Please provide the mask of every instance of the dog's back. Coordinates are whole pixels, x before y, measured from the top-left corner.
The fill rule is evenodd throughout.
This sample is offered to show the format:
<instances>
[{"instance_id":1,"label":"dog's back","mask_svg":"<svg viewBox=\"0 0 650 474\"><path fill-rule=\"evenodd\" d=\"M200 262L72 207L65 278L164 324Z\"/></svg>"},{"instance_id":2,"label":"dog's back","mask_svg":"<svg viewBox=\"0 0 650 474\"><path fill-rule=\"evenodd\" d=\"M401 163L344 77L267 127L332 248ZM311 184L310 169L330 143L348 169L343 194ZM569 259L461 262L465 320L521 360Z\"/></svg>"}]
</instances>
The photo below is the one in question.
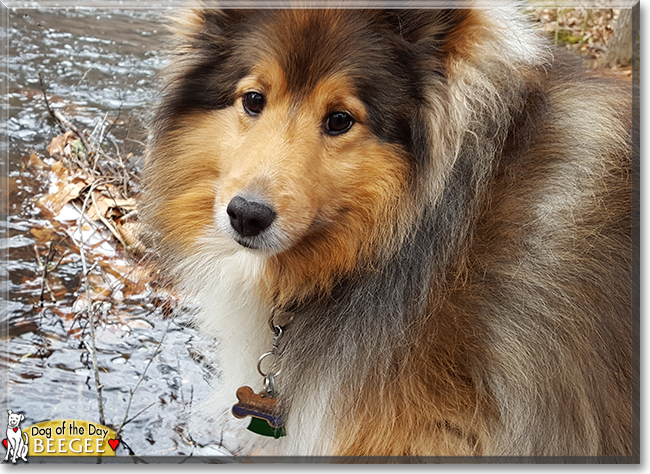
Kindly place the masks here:
<instances>
[{"instance_id":1,"label":"dog's back","mask_svg":"<svg viewBox=\"0 0 650 474\"><path fill-rule=\"evenodd\" d=\"M488 440L484 452L515 455L520 453L580 455L618 455L631 453L631 316L631 171L630 167L631 87L597 77L567 64L573 61L557 53L553 67L544 78L539 93L532 94L504 145L499 164L492 180L463 266L462 281L443 304L452 318L463 321L465 333L480 327L469 349L472 379L485 381L480 399L493 401L499 418L488 422Z\"/></svg>"},{"instance_id":2,"label":"dog's back","mask_svg":"<svg viewBox=\"0 0 650 474\"><path fill-rule=\"evenodd\" d=\"M379 375L375 387L365 389L369 399L386 406L370 408L365 404L341 451L346 454L435 455L562 455L569 456L630 455L632 451L632 393L631 168L631 88L627 85L586 72L571 58L556 51L553 65L533 82L525 104L513 119L501 148L481 165L492 169L476 169L481 156L460 154L456 166L459 174L448 179L450 208L459 200L472 211L463 217L457 212L445 222L460 239L451 241L453 252L428 295L426 314L410 332L411 345L386 383ZM476 180L469 201L462 184ZM486 171L483 182L475 177Z\"/></svg>"}]
</instances>

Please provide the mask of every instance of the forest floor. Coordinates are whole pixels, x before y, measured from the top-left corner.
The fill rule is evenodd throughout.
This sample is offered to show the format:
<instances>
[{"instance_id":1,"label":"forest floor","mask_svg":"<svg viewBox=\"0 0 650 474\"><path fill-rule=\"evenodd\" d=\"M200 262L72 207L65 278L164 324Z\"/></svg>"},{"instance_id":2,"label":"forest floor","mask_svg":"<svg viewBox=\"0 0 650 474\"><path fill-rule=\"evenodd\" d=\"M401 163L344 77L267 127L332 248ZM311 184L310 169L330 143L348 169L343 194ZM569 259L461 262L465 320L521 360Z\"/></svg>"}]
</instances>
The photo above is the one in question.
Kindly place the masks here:
<instances>
[{"instance_id":1,"label":"forest floor","mask_svg":"<svg viewBox=\"0 0 650 474\"><path fill-rule=\"evenodd\" d=\"M539 25L542 30L547 33L552 42L556 45L567 49L583 57L588 65L593 68L603 68L608 44L612 37L616 21L620 13L620 9L604 8L557 8L541 7L530 9L531 16ZM633 68L629 65L616 65L609 68L612 72L626 76L631 77Z\"/></svg>"}]
</instances>

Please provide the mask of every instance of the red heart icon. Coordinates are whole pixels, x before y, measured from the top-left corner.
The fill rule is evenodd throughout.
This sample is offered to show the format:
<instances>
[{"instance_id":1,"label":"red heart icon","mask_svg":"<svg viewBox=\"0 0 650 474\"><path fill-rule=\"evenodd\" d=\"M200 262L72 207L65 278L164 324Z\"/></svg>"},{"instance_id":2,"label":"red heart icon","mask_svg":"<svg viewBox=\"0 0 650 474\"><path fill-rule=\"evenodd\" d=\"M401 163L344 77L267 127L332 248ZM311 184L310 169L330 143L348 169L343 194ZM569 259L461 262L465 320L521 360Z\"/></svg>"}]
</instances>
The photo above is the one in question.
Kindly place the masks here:
<instances>
[{"instance_id":1,"label":"red heart icon","mask_svg":"<svg viewBox=\"0 0 650 474\"><path fill-rule=\"evenodd\" d=\"M3 444L6 449L8 445L8 441L7 439L3 439Z\"/></svg>"},{"instance_id":2,"label":"red heart icon","mask_svg":"<svg viewBox=\"0 0 650 474\"><path fill-rule=\"evenodd\" d=\"M117 439L109 439L108 442L112 449L115 451L116 448L119 444L121 442Z\"/></svg>"},{"instance_id":3,"label":"red heart icon","mask_svg":"<svg viewBox=\"0 0 650 474\"><path fill-rule=\"evenodd\" d=\"M12 429L14 430L12 431L17 432L18 428L16 427Z\"/></svg>"}]
</instances>

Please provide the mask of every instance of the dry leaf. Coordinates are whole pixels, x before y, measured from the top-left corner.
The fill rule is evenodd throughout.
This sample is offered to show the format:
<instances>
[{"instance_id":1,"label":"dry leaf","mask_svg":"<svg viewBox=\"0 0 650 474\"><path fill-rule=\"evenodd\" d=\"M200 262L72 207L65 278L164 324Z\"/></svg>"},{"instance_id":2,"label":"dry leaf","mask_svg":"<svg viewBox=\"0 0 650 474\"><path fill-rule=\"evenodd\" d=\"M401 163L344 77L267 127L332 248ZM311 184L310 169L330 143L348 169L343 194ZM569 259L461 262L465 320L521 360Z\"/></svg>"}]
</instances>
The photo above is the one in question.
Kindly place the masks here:
<instances>
[{"instance_id":1,"label":"dry leaf","mask_svg":"<svg viewBox=\"0 0 650 474\"><path fill-rule=\"evenodd\" d=\"M104 196L99 192L95 190L93 193L93 197L87 213L90 218L96 221L103 217L106 217L109 210L111 206L110 200Z\"/></svg>"},{"instance_id":2,"label":"dry leaf","mask_svg":"<svg viewBox=\"0 0 650 474\"><path fill-rule=\"evenodd\" d=\"M40 198L37 203L38 205L47 209L55 215L59 214L64 206L69 202L78 197L82 189L86 187L87 183L80 179L75 179L71 182L58 184L59 188L56 192L48 194Z\"/></svg>"},{"instance_id":3,"label":"dry leaf","mask_svg":"<svg viewBox=\"0 0 650 474\"><path fill-rule=\"evenodd\" d=\"M37 239L39 243L43 244L54 240L60 238L60 236L55 230L48 227L41 227L35 228L30 229L30 233Z\"/></svg>"},{"instance_id":4,"label":"dry leaf","mask_svg":"<svg viewBox=\"0 0 650 474\"><path fill-rule=\"evenodd\" d=\"M126 199L120 198L114 198L116 199L111 198L111 207L118 207L125 210L130 211L136 209L136 203L135 199L131 198Z\"/></svg>"},{"instance_id":5,"label":"dry leaf","mask_svg":"<svg viewBox=\"0 0 650 474\"><path fill-rule=\"evenodd\" d=\"M52 156L56 155L60 155L63 149L64 143L65 145L65 140L63 135L58 135L52 139L47 149L48 153Z\"/></svg>"},{"instance_id":6,"label":"dry leaf","mask_svg":"<svg viewBox=\"0 0 650 474\"><path fill-rule=\"evenodd\" d=\"M52 164L51 169L59 178L62 178L67 172L67 170L64 164L60 161L57 161Z\"/></svg>"},{"instance_id":7,"label":"dry leaf","mask_svg":"<svg viewBox=\"0 0 650 474\"><path fill-rule=\"evenodd\" d=\"M48 165L45 163L32 151L29 159L28 166L32 168L42 168L40 169L48 168Z\"/></svg>"},{"instance_id":8,"label":"dry leaf","mask_svg":"<svg viewBox=\"0 0 650 474\"><path fill-rule=\"evenodd\" d=\"M52 156L65 154L64 152L66 145L75 143L73 142L77 140L75 133L71 131L66 131L63 135L59 135L53 138L48 147L48 153Z\"/></svg>"},{"instance_id":9,"label":"dry leaf","mask_svg":"<svg viewBox=\"0 0 650 474\"><path fill-rule=\"evenodd\" d=\"M123 222L125 223L115 222L115 226L117 230L123 237L132 253L136 255L143 255L147 249L138 237L139 231L139 224L132 222Z\"/></svg>"}]
</instances>

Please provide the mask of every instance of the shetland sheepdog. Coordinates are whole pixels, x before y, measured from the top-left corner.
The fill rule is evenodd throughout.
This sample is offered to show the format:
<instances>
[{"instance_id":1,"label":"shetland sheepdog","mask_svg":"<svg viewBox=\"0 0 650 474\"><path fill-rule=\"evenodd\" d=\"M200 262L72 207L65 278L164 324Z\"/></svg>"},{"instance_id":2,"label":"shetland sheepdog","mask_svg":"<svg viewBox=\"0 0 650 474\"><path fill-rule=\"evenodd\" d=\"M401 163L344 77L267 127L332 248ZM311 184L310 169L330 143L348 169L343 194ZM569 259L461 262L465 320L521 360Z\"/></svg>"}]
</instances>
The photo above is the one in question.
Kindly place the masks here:
<instances>
[{"instance_id":1,"label":"shetland sheepdog","mask_svg":"<svg viewBox=\"0 0 650 474\"><path fill-rule=\"evenodd\" d=\"M196 324L218 340L217 394L207 404L220 420L242 430L243 452L338 456L557 455L632 455L631 86L584 70L577 59L551 47L516 7L404 10L310 8L306 9L215 9L206 4L177 18L173 47L153 125L144 173L146 190L142 212L162 270L202 306ZM277 404L271 411L284 419L286 437L265 437L245 430L247 422L231 415L237 389L244 385ZM263 376L273 374L273 394Z\"/></svg>"}]
</instances>

